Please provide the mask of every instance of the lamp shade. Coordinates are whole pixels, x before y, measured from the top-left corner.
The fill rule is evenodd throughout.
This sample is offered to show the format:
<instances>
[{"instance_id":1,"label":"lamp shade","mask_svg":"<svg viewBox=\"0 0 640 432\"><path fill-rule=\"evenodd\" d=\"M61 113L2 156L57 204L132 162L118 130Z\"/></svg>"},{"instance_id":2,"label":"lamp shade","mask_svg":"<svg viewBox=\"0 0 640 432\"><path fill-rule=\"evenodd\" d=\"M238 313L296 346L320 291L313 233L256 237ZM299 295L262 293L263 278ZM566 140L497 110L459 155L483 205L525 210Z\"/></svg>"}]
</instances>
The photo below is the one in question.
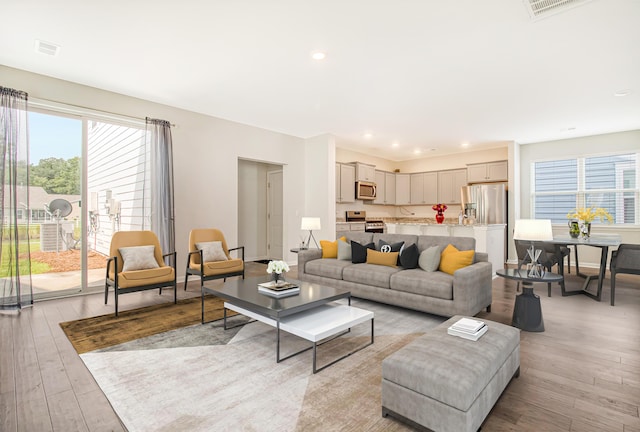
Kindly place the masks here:
<instances>
[{"instance_id":1,"label":"lamp shade","mask_svg":"<svg viewBox=\"0 0 640 432\"><path fill-rule=\"evenodd\" d=\"M319 230L321 229L320 218L318 217L302 217L301 224L301 229L304 230Z\"/></svg>"},{"instance_id":2,"label":"lamp shade","mask_svg":"<svg viewBox=\"0 0 640 432\"><path fill-rule=\"evenodd\" d=\"M551 221L550 219L520 219L515 221L515 226L513 236L514 240L544 241L553 240L553 235Z\"/></svg>"}]
</instances>

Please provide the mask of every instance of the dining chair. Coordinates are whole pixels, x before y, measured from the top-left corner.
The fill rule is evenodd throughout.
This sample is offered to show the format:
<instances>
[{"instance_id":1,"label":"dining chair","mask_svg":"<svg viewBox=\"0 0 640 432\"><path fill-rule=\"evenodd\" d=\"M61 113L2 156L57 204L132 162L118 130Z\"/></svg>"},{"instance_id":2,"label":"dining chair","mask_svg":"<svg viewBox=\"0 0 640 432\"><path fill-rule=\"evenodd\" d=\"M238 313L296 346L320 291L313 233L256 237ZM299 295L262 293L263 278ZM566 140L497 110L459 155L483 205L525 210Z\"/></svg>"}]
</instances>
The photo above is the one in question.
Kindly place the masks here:
<instances>
[{"instance_id":1,"label":"dining chair","mask_svg":"<svg viewBox=\"0 0 640 432\"><path fill-rule=\"evenodd\" d=\"M615 300L615 287L616 275L620 273L629 274L640 275L640 244L623 244L618 247L618 249L612 252L610 264L611 280L611 306L614 306Z\"/></svg>"}]
</instances>

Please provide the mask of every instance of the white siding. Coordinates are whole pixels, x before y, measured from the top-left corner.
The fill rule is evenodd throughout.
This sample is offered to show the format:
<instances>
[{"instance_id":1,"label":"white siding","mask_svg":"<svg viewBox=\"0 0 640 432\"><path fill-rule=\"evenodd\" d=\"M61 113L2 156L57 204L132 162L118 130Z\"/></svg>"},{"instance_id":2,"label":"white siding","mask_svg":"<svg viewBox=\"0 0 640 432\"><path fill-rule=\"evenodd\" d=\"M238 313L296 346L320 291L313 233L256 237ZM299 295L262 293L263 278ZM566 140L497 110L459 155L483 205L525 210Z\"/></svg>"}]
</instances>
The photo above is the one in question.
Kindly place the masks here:
<instances>
[{"instance_id":1,"label":"white siding","mask_svg":"<svg viewBox=\"0 0 640 432\"><path fill-rule=\"evenodd\" d=\"M88 137L87 184L89 203L89 247L108 256L111 236L115 231L149 229L149 212L150 204L149 179L144 180L147 172L149 154L145 150L143 129L94 121L88 121ZM119 204L119 212L109 208L108 201L108 191L111 191L111 198ZM97 197L97 202L91 199L92 195ZM91 220L95 221L92 227Z\"/></svg>"}]
</instances>

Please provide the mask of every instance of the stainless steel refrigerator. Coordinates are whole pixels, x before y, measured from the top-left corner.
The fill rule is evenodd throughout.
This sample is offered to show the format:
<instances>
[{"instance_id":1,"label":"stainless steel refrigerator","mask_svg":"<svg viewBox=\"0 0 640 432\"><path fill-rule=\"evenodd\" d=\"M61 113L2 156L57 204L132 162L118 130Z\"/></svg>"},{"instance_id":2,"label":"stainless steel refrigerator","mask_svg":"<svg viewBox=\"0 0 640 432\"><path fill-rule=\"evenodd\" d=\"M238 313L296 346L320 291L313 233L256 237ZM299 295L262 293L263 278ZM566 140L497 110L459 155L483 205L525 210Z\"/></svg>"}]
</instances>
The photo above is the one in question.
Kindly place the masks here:
<instances>
[{"instance_id":1,"label":"stainless steel refrigerator","mask_svg":"<svg viewBox=\"0 0 640 432\"><path fill-rule=\"evenodd\" d=\"M467 186L463 186L461 189L462 210L473 208L475 203L475 219L477 224L507 224L507 194L506 183L488 183L486 184L478 184Z\"/></svg>"}]
</instances>

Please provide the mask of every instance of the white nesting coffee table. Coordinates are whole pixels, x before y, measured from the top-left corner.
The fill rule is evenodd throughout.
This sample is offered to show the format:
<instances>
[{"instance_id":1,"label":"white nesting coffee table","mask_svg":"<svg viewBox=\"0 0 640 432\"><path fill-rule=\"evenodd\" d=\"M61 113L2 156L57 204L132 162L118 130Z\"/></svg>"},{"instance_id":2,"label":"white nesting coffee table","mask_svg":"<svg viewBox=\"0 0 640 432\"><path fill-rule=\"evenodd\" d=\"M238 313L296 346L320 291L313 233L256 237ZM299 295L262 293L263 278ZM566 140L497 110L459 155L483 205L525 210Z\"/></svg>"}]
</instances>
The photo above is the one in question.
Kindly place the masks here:
<instances>
[{"instance_id":1,"label":"white nesting coffee table","mask_svg":"<svg viewBox=\"0 0 640 432\"><path fill-rule=\"evenodd\" d=\"M257 287L258 283L265 282L265 278L248 278L225 282L224 286L217 288L202 287L203 305L205 293L213 294L226 300L224 304L224 328L227 329L227 309L231 310L276 328L276 359L278 363L313 348L313 373L318 372L374 343L374 312L350 306L350 291L299 281L291 281L300 286L300 294L281 298L275 298L258 292ZM350 328L367 321L371 321L371 337L370 342L319 368L317 366L317 347L322 344L349 332ZM280 334L281 330L312 342L312 346L284 357L280 358ZM335 301L344 298L348 299L348 305L335 303ZM204 324L204 309L202 320Z\"/></svg>"}]
</instances>

